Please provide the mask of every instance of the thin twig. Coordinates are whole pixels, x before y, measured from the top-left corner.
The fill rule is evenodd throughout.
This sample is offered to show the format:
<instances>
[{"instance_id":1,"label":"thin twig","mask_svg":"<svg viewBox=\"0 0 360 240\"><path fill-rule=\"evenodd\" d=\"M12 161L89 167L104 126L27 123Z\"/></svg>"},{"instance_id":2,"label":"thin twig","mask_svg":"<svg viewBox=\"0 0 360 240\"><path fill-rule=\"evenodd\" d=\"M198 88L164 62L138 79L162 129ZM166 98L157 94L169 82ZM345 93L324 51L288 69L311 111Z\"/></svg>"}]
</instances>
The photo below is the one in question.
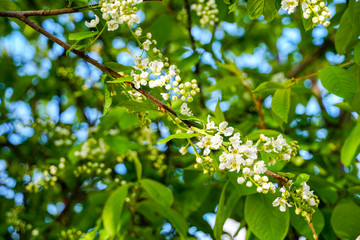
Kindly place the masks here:
<instances>
[{"instance_id":1,"label":"thin twig","mask_svg":"<svg viewBox=\"0 0 360 240\"><path fill-rule=\"evenodd\" d=\"M268 170L264 173L266 173L268 175L273 177L277 179L283 183L287 183L289 180L289 179L285 177L272 172Z\"/></svg>"},{"instance_id":2,"label":"thin twig","mask_svg":"<svg viewBox=\"0 0 360 240\"><path fill-rule=\"evenodd\" d=\"M318 240L318 235L317 235L312 222L313 221L309 221L308 224L312 231L314 240Z\"/></svg>"}]
</instances>

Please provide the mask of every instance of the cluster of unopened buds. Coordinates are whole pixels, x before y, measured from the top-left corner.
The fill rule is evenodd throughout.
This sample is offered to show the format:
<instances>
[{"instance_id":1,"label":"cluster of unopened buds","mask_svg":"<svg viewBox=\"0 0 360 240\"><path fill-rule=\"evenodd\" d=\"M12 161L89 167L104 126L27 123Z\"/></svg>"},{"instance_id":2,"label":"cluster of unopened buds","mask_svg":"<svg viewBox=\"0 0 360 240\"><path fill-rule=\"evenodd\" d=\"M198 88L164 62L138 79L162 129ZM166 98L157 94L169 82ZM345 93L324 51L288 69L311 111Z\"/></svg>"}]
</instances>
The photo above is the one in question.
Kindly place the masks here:
<instances>
[{"instance_id":1,"label":"cluster of unopened buds","mask_svg":"<svg viewBox=\"0 0 360 240\"><path fill-rule=\"evenodd\" d=\"M61 231L60 235L61 239L72 240L76 240L81 239L84 235L84 233L80 230L73 228L72 229L64 230Z\"/></svg>"},{"instance_id":2,"label":"cluster of unopened buds","mask_svg":"<svg viewBox=\"0 0 360 240\"><path fill-rule=\"evenodd\" d=\"M102 138L101 138L97 140L93 138L89 138L91 139L86 140L81 147L80 151L77 151L73 154L80 159L99 159L101 160L105 158L105 156L109 149L109 147Z\"/></svg>"},{"instance_id":3,"label":"cluster of unopened buds","mask_svg":"<svg viewBox=\"0 0 360 240\"><path fill-rule=\"evenodd\" d=\"M79 176L82 174L86 174L89 175L94 174L98 176L101 175L107 176L108 175L112 172L112 169L110 168L106 168L106 165L103 163L89 161L89 162L83 164L78 166L74 171L74 175L78 177Z\"/></svg>"},{"instance_id":4,"label":"cluster of unopened buds","mask_svg":"<svg viewBox=\"0 0 360 240\"><path fill-rule=\"evenodd\" d=\"M57 173L58 175L58 169L63 169L65 166L65 159L60 157L60 161L58 166L52 165L49 166L49 169L47 169L41 172L42 173L35 171L33 172L33 176L38 175L36 177L36 178L33 177L33 181L29 182L25 187L25 191L26 190L30 192L38 193L42 188L46 190L47 189L48 189L50 185L51 187L55 185L55 184L58 180Z\"/></svg>"},{"instance_id":5,"label":"cluster of unopened buds","mask_svg":"<svg viewBox=\"0 0 360 240\"><path fill-rule=\"evenodd\" d=\"M273 202L273 206L275 207L279 206L281 212L285 212L287 207L291 207L295 205L296 209L295 210L295 214L303 216L309 223L311 220L311 216L314 212L313 208L317 208L319 203L319 199L313 192L305 181L301 183L296 186L290 179L289 182L284 186L279 189L283 196L276 198Z\"/></svg>"},{"instance_id":6,"label":"cluster of unopened buds","mask_svg":"<svg viewBox=\"0 0 360 240\"><path fill-rule=\"evenodd\" d=\"M331 21L327 20L331 18L331 14L328 7L326 7L326 3L324 1L318 0L300 0L304 19L311 19L314 24L321 24L325 27L329 26ZM290 14L294 12L296 7L299 5L299 0L282 0L281 4L284 11L285 10L286 11Z\"/></svg>"},{"instance_id":7,"label":"cluster of unopened buds","mask_svg":"<svg viewBox=\"0 0 360 240\"><path fill-rule=\"evenodd\" d=\"M141 20L136 13L138 9L135 5L144 1L142 0L104 0L100 1L100 9L102 13L102 18L107 21L107 27L109 31L113 31L118 29L121 24L125 23L129 26L133 26L135 23L139 24ZM90 28L94 28L100 21L99 17L96 14L94 19L89 22L85 22L85 25Z\"/></svg>"},{"instance_id":8,"label":"cluster of unopened buds","mask_svg":"<svg viewBox=\"0 0 360 240\"><path fill-rule=\"evenodd\" d=\"M217 16L217 15L219 11L216 4L215 0L197 0L197 3L192 4L192 8L200 18L200 24L202 27L206 27L206 25L214 26L216 22L220 21L219 20Z\"/></svg>"}]
</instances>

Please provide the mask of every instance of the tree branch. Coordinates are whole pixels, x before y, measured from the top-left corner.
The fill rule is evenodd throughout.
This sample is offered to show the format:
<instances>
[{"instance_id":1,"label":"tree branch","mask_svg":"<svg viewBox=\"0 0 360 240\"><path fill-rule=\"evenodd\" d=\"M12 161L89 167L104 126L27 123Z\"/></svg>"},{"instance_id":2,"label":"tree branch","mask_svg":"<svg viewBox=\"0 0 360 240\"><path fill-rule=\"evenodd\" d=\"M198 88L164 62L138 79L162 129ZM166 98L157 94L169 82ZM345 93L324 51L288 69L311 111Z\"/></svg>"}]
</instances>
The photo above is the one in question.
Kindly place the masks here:
<instances>
[{"instance_id":1,"label":"tree branch","mask_svg":"<svg viewBox=\"0 0 360 240\"><path fill-rule=\"evenodd\" d=\"M74 8L72 8L66 7L62 9L50 10L38 10L18 11L0 11L0 16L7 17L12 17L11 15L14 13L19 13L24 16L28 17L29 16L53 16L57 15L73 13L80 12L84 10L90 10L94 8L100 8L99 4L93 4L93 5ZM145 1L163 1L161 0L142 0Z\"/></svg>"},{"instance_id":2,"label":"tree branch","mask_svg":"<svg viewBox=\"0 0 360 240\"><path fill-rule=\"evenodd\" d=\"M69 50L84 60L90 63L101 70L101 71L109 74L117 78L122 78L122 76L116 72L109 68L103 65L87 55L83 52L71 47L72 46L62 41L36 24L24 15L22 12L2 11L0 12L0 16L7 17L11 17L16 18L22 21L29 26L38 32L42 34L65 49ZM159 109L165 112L169 112L175 116L177 116L177 112L162 102L158 99L141 89L136 89L131 82L124 82L129 86L137 91L142 94L157 105ZM187 126L191 126L190 122L186 120L182 120Z\"/></svg>"}]
</instances>

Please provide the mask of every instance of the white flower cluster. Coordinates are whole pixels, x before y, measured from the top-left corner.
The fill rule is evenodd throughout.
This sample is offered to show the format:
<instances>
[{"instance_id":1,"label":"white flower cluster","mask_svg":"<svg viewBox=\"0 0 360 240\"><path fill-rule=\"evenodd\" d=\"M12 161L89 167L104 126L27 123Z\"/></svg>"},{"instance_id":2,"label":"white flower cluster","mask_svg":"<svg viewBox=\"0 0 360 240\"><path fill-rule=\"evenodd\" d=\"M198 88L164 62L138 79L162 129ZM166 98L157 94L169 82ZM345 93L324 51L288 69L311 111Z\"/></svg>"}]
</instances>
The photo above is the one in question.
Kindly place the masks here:
<instances>
[{"instance_id":1,"label":"white flower cluster","mask_svg":"<svg viewBox=\"0 0 360 240\"><path fill-rule=\"evenodd\" d=\"M138 4L143 2L143 0L101 0L100 3L101 7L100 9L102 13L102 18L107 21L107 26L109 31L113 31L119 28L120 24L126 23L132 27L135 23L139 24L141 20L138 15L137 17L136 11L139 10L134 5ZM85 25L89 28L95 28L100 21L99 17L95 14L95 19L93 19L89 22L85 21Z\"/></svg>"},{"instance_id":2,"label":"white flower cluster","mask_svg":"<svg viewBox=\"0 0 360 240\"><path fill-rule=\"evenodd\" d=\"M219 11L216 4L215 0L197 0L197 3L191 5L192 8L200 18L200 24L202 27L206 27L206 25L214 26L216 22L220 21L219 20L217 16L217 15Z\"/></svg>"},{"instance_id":3,"label":"white flower cluster","mask_svg":"<svg viewBox=\"0 0 360 240\"><path fill-rule=\"evenodd\" d=\"M316 24L321 24L325 27L329 26L330 25L330 21L326 19L331 19L331 14L328 7L327 8L325 2L316 0L306 0L306 3L305 0L302 4L303 16L305 19L309 19L311 17L313 23Z\"/></svg>"},{"instance_id":4,"label":"white flower cluster","mask_svg":"<svg viewBox=\"0 0 360 240\"><path fill-rule=\"evenodd\" d=\"M210 116L209 114L207 121L205 130L196 131L201 133L199 140L195 145L204 151L202 157L196 152L197 168L200 163L207 173L212 171L212 160L209 156L212 150L217 150L221 149L222 153L219 157L219 169L234 172L241 173L237 180L240 185L246 182L246 186L251 187L254 185L257 186L257 191L261 193L275 192L276 188L274 184L269 181L268 177L264 175L266 173L267 169L266 165L274 164L276 160L280 161L283 160L287 161L297 152L293 150L292 144L288 144L281 134L276 139L267 137L262 134L260 135L260 139L255 143L248 139L244 144L240 137L240 133L238 132L234 133L234 127L228 127L228 123L224 121L217 126L214 121L210 120ZM268 158L267 160L259 159L259 152L261 151L276 157ZM182 105L182 114L191 111L187 107L187 105ZM180 150L181 155L186 153L186 147L182 147Z\"/></svg>"},{"instance_id":5,"label":"white flower cluster","mask_svg":"<svg viewBox=\"0 0 360 240\"><path fill-rule=\"evenodd\" d=\"M133 6L143 2L143 0L105 0L101 2L101 9L103 19L107 20L108 30L111 31L118 29L119 25L125 22L130 26L134 26L134 23L140 24L140 18L136 15L137 7Z\"/></svg>"},{"instance_id":6,"label":"white flower cluster","mask_svg":"<svg viewBox=\"0 0 360 240\"><path fill-rule=\"evenodd\" d=\"M317 207L319 202L318 198L309 187L306 182L302 182L298 188L299 189L292 190L292 188L295 188L293 182L290 180L287 184L288 187L283 186L280 190L283 196L276 198L273 202L274 207L280 206L280 211L285 212L287 207L291 207L295 204L296 208L295 212L297 215L301 213L304 218L313 213L312 207ZM294 202L291 201L290 197L292 197ZM292 195L290 191L295 191Z\"/></svg>"},{"instance_id":7,"label":"white flower cluster","mask_svg":"<svg viewBox=\"0 0 360 240\"><path fill-rule=\"evenodd\" d=\"M135 60L135 64L134 69L136 69L131 72L131 76L135 79L132 82L135 88L139 89L141 85L142 87L147 85L151 88L160 87L164 87L168 92L160 94L164 100L168 100L170 96L171 92L173 92L172 96L172 100L175 101L179 99L183 101L187 101L192 102L193 98L200 90L198 86L197 82L194 78L191 82L181 83L181 78L179 75L179 71L175 65L170 65L165 59L165 63L160 60L154 60L152 61L148 58L141 59L141 57L137 57Z\"/></svg>"},{"instance_id":8,"label":"white flower cluster","mask_svg":"<svg viewBox=\"0 0 360 240\"><path fill-rule=\"evenodd\" d=\"M100 160L105 158L105 156L109 149L109 146L105 143L103 139L101 138L97 140L93 138L89 138L91 139L86 140L83 144L80 151L77 151L73 154L77 157L81 159L100 159Z\"/></svg>"},{"instance_id":9,"label":"white flower cluster","mask_svg":"<svg viewBox=\"0 0 360 240\"><path fill-rule=\"evenodd\" d=\"M298 0L282 0L281 5L283 10L287 11L290 14L294 12L296 7L298 6Z\"/></svg>"},{"instance_id":10,"label":"white flower cluster","mask_svg":"<svg viewBox=\"0 0 360 240\"><path fill-rule=\"evenodd\" d=\"M315 24L321 24L325 27L329 26L330 22L331 21L327 20L331 18L331 14L329 10L324 1L318 0L304 0L301 4L304 19L308 19L311 18L312 22ZM299 0L282 0L281 4L283 9L284 10L288 12L290 14L294 12L296 7L299 5Z\"/></svg>"}]
</instances>

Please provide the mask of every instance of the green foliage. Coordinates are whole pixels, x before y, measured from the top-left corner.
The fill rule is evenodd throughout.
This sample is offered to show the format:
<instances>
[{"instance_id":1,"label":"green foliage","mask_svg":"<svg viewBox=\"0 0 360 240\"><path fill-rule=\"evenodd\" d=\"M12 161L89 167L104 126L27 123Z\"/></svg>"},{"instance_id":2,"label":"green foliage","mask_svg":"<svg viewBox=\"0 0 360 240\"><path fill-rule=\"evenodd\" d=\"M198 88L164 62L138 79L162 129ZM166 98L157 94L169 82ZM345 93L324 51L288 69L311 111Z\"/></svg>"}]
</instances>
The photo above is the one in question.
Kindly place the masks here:
<instances>
[{"instance_id":1,"label":"green foliage","mask_svg":"<svg viewBox=\"0 0 360 240\"><path fill-rule=\"evenodd\" d=\"M277 15L278 8L277 8L276 4L276 0L267 0L269 1L263 0L248 0L247 3L247 7L248 13L250 18L255 19L263 15L265 20L268 21L272 21Z\"/></svg>"},{"instance_id":2,"label":"green foliage","mask_svg":"<svg viewBox=\"0 0 360 240\"><path fill-rule=\"evenodd\" d=\"M353 239L357 238L360 233L360 222L358 221L360 213L360 207L351 200L347 199L337 204L331 216L331 224L334 230L338 237L342 239Z\"/></svg>"},{"instance_id":3,"label":"green foliage","mask_svg":"<svg viewBox=\"0 0 360 240\"><path fill-rule=\"evenodd\" d=\"M242 144L252 141L260 148L265 144L260 135L275 139L281 134L291 146L290 159L279 159L275 142L256 156L265 162L267 170L293 180L293 190L306 182L319 198L319 205L311 216L313 225L320 239L356 239L360 233L359 181L360 124L357 116L360 112L360 1L351 0L347 3L327 2L335 6L336 11L323 37L316 37L323 27L313 23L312 18L304 19L300 2L293 14L279 12L281 0L216 0L216 20L213 25L200 23L201 18L192 7L199 0L145 1L137 6L142 22L131 27L122 24L114 31L106 30L110 20L102 19L95 31L90 31L83 23L94 18L90 11L102 18L101 9L87 0L41 1L0 0L0 11L45 10L88 6L73 14L48 16L29 16L32 21L63 41L66 37L72 49L66 51L15 18L0 18L0 202L0 239L80 239L93 240L116 239L194 239L200 231L214 239L226 238L225 221L230 218L240 223L239 230L246 227L247 239L273 240L291 239L300 235L312 240L313 233L301 213L297 216L294 202L284 213L271 204L281 194L262 194L256 184L238 183L241 171L224 169L220 164L220 153L233 150L228 136L221 135L225 143L206 157L198 144L202 136L212 137L219 129L207 130L207 115L217 126L224 121L241 135ZM164 65L176 65L182 84L196 79L200 90L187 104L193 115L183 113L181 99L162 98L167 86L151 88L147 85L140 85L140 90L149 93L177 112L177 117L133 89L128 82L135 83L133 59L141 56L164 61ZM69 51L79 49L85 54L123 77L111 76L111 71L104 72ZM284 181L263 173L279 188L284 185ZM148 39L152 44L147 52L140 46ZM326 90L344 100L325 93L318 80ZM139 26L142 30L141 37L134 34ZM209 222L203 218L206 213L210 218ZM152 73L147 81L156 79Z\"/></svg>"},{"instance_id":4,"label":"green foliage","mask_svg":"<svg viewBox=\"0 0 360 240\"><path fill-rule=\"evenodd\" d=\"M279 212L277 208L270 208L267 206L271 205L274 198L273 196L267 194L265 195L251 195L247 196L245 204L245 218L248 224L251 231L260 239L276 240L280 240L284 239L287 233L289 226L290 219L290 215L289 210L283 213Z\"/></svg>"},{"instance_id":5,"label":"green foliage","mask_svg":"<svg viewBox=\"0 0 360 240\"><path fill-rule=\"evenodd\" d=\"M102 215L103 223L105 230L110 237L113 238L120 236L119 233L120 233L122 221L121 222L122 217L122 213L125 200L127 196L128 190L128 185L123 185L113 192L106 201Z\"/></svg>"},{"instance_id":6,"label":"green foliage","mask_svg":"<svg viewBox=\"0 0 360 240\"><path fill-rule=\"evenodd\" d=\"M360 18L360 2L353 0L349 0L349 7L345 11L341 19L339 28L335 37L335 45L336 49L339 54L343 54L349 51L352 46L356 43L360 34L360 28L359 24Z\"/></svg>"},{"instance_id":7,"label":"green foliage","mask_svg":"<svg viewBox=\"0 0 360 240\"><path fill-rule=\"evenodd\" d=\"M273 113L282 120L286 123L288 122L288 118L290 109L290 103L291 89L289 88L285 89L280 89L276 90L272 100L272 106L271 108Z\"/></svg>"},{"instance_id":8,"label":"green foliage","mask_svg":"<svg viewBox=\"0 0 360 240\"><path fill-rule=\"evenodd\" d=\"M346 100L351 103L358 91L359 87L359 83L349 72L342 68L332 66L327 68L322 69L319 76L324 87L330 92L345 99Z\"/></svg>"},{"instance_id":9,"label":"green foliage","mask_svg":"<svg viewBox=\"0 0 360 240\"><path fill-rule=\"evenodd\" d=\"M350 134L347 138L341 150L341 162L346 166L350 166L350 165L354 159L358 148L360 145L360 137L359 139L360 131L360 122L358 122L354 127Z\"/></svg>"}]
</instances>

